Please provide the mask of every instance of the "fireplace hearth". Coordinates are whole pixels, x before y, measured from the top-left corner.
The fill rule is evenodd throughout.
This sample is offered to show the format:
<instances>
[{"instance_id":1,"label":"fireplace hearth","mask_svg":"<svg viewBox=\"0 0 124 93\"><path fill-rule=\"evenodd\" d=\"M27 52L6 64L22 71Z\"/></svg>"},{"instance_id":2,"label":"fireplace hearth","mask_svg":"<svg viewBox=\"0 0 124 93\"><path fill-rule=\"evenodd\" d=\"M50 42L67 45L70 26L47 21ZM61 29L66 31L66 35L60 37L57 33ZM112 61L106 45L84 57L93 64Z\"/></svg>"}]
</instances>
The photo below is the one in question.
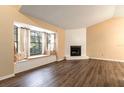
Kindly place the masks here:
<instances>
[{"instance_id":1,"label":"fireplace hearth","mask_svg":"<svg viewBox=\"0 0 124 93\"><path fill-rule=\"evenodd\" d=\"M81 46L70 46L70 55L73 56L81 56Z\"/></svg>"}]
</instances>

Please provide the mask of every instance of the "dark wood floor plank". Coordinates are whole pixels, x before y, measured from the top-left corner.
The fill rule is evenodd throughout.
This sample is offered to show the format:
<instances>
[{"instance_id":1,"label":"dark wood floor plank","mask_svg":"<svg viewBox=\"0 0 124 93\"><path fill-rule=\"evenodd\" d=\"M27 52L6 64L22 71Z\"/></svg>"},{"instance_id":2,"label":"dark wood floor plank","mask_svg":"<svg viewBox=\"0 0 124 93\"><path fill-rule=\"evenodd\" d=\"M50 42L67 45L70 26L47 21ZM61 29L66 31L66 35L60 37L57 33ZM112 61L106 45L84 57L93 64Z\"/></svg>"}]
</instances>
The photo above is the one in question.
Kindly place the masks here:
<instances>
[{"instance_id":1,"label":"dark wood floor plank","mask_svg":"<svg viewBox=\"0 0 124 93\"><path fill-rule=\"evenodd\" d=\"M80 60L66 61L56 62L43 66L37 68L32 70L17 74L15 77L0 81L0 86L3 87L120 87L118 86L123 87L124 85L124 63L117 62L113 62L100 60L88 59L90 60Z\"/></svg>"}]
</instances>

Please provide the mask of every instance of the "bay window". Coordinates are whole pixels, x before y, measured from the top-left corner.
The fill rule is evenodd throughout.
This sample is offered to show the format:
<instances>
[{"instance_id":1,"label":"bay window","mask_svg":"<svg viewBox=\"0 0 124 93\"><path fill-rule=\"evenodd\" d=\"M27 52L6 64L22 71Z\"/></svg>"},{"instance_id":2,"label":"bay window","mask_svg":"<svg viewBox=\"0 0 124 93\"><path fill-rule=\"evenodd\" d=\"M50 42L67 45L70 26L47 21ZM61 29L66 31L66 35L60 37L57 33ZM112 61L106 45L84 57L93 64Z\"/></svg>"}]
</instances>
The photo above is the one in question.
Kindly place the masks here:
<instances>
[{"instance_id":1,"label":"bay window","mask_svg":"<svg viewBox=\"0 0 124 93\"><path fill-rule=\"evenodd\" d=\"M40 55L52 55L54 54L55 56L55 33L51 32L40 31L29 29L31 28L26 28L14 26L14 45L16 60L16 62L24 59L27 59L28 57Z\"/></svg>"},{"instance_id":2,"label":"bay window","mask_svg":"<svg viewBox=\"0 0 124 93\"><path fill-rule=\"evenodd\" d=\"M55 48L55 34L53 32L52 34L48 34L48 50L53 51Z\"/></svg>"}]
</instances>

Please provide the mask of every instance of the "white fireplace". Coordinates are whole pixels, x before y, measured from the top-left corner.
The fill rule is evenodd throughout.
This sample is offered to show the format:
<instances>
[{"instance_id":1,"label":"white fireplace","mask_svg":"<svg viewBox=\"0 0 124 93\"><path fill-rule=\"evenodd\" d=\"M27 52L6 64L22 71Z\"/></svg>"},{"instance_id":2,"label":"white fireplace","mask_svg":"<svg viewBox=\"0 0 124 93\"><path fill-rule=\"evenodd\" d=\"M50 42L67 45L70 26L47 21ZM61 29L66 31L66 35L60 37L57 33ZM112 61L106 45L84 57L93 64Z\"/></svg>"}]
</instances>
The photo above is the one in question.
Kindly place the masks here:
<instances>
[{"instance_id":1,"label":"white fireplace","mask_svg":"<svg viewBox=\"0 0 124 93\"><path fill-rule=\"evenodd\" d=\"M78 59L87 59L88 57L86 55L86 28L81 28L79 29L70 29L65 31L66 35L65 46L65 52L66 58L67 60ZM80 46L81 48L81 55L79 56L71 56L70 52L71 54L71 46Z\"/></svg>"}]
</instances>

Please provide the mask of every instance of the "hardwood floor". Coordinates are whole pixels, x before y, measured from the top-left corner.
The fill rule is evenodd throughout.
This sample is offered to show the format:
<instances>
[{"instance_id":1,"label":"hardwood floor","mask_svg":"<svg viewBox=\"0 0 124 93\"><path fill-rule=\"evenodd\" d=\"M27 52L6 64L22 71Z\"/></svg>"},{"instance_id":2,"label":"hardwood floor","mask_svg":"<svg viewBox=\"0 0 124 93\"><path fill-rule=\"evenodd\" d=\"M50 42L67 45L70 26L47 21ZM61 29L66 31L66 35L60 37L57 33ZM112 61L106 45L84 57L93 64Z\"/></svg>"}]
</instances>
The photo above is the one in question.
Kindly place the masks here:
<instances>
[{"instance_id":1,"label":"hardwood floor","mask_svg":"<svg viewBox=\"0 0 124 93\"><path fill-rule=\"evenodd\" d=\"M89 60L83 60L69 61L65 61L57 62L40 67L35 69L18 74L14 77L0 82L0 86L3 87L100 87L104 86L107 87L124 86L124 63L116 62L105 61L99 60L95 60L91 59Z\"/></svg>"}]
</instances>

